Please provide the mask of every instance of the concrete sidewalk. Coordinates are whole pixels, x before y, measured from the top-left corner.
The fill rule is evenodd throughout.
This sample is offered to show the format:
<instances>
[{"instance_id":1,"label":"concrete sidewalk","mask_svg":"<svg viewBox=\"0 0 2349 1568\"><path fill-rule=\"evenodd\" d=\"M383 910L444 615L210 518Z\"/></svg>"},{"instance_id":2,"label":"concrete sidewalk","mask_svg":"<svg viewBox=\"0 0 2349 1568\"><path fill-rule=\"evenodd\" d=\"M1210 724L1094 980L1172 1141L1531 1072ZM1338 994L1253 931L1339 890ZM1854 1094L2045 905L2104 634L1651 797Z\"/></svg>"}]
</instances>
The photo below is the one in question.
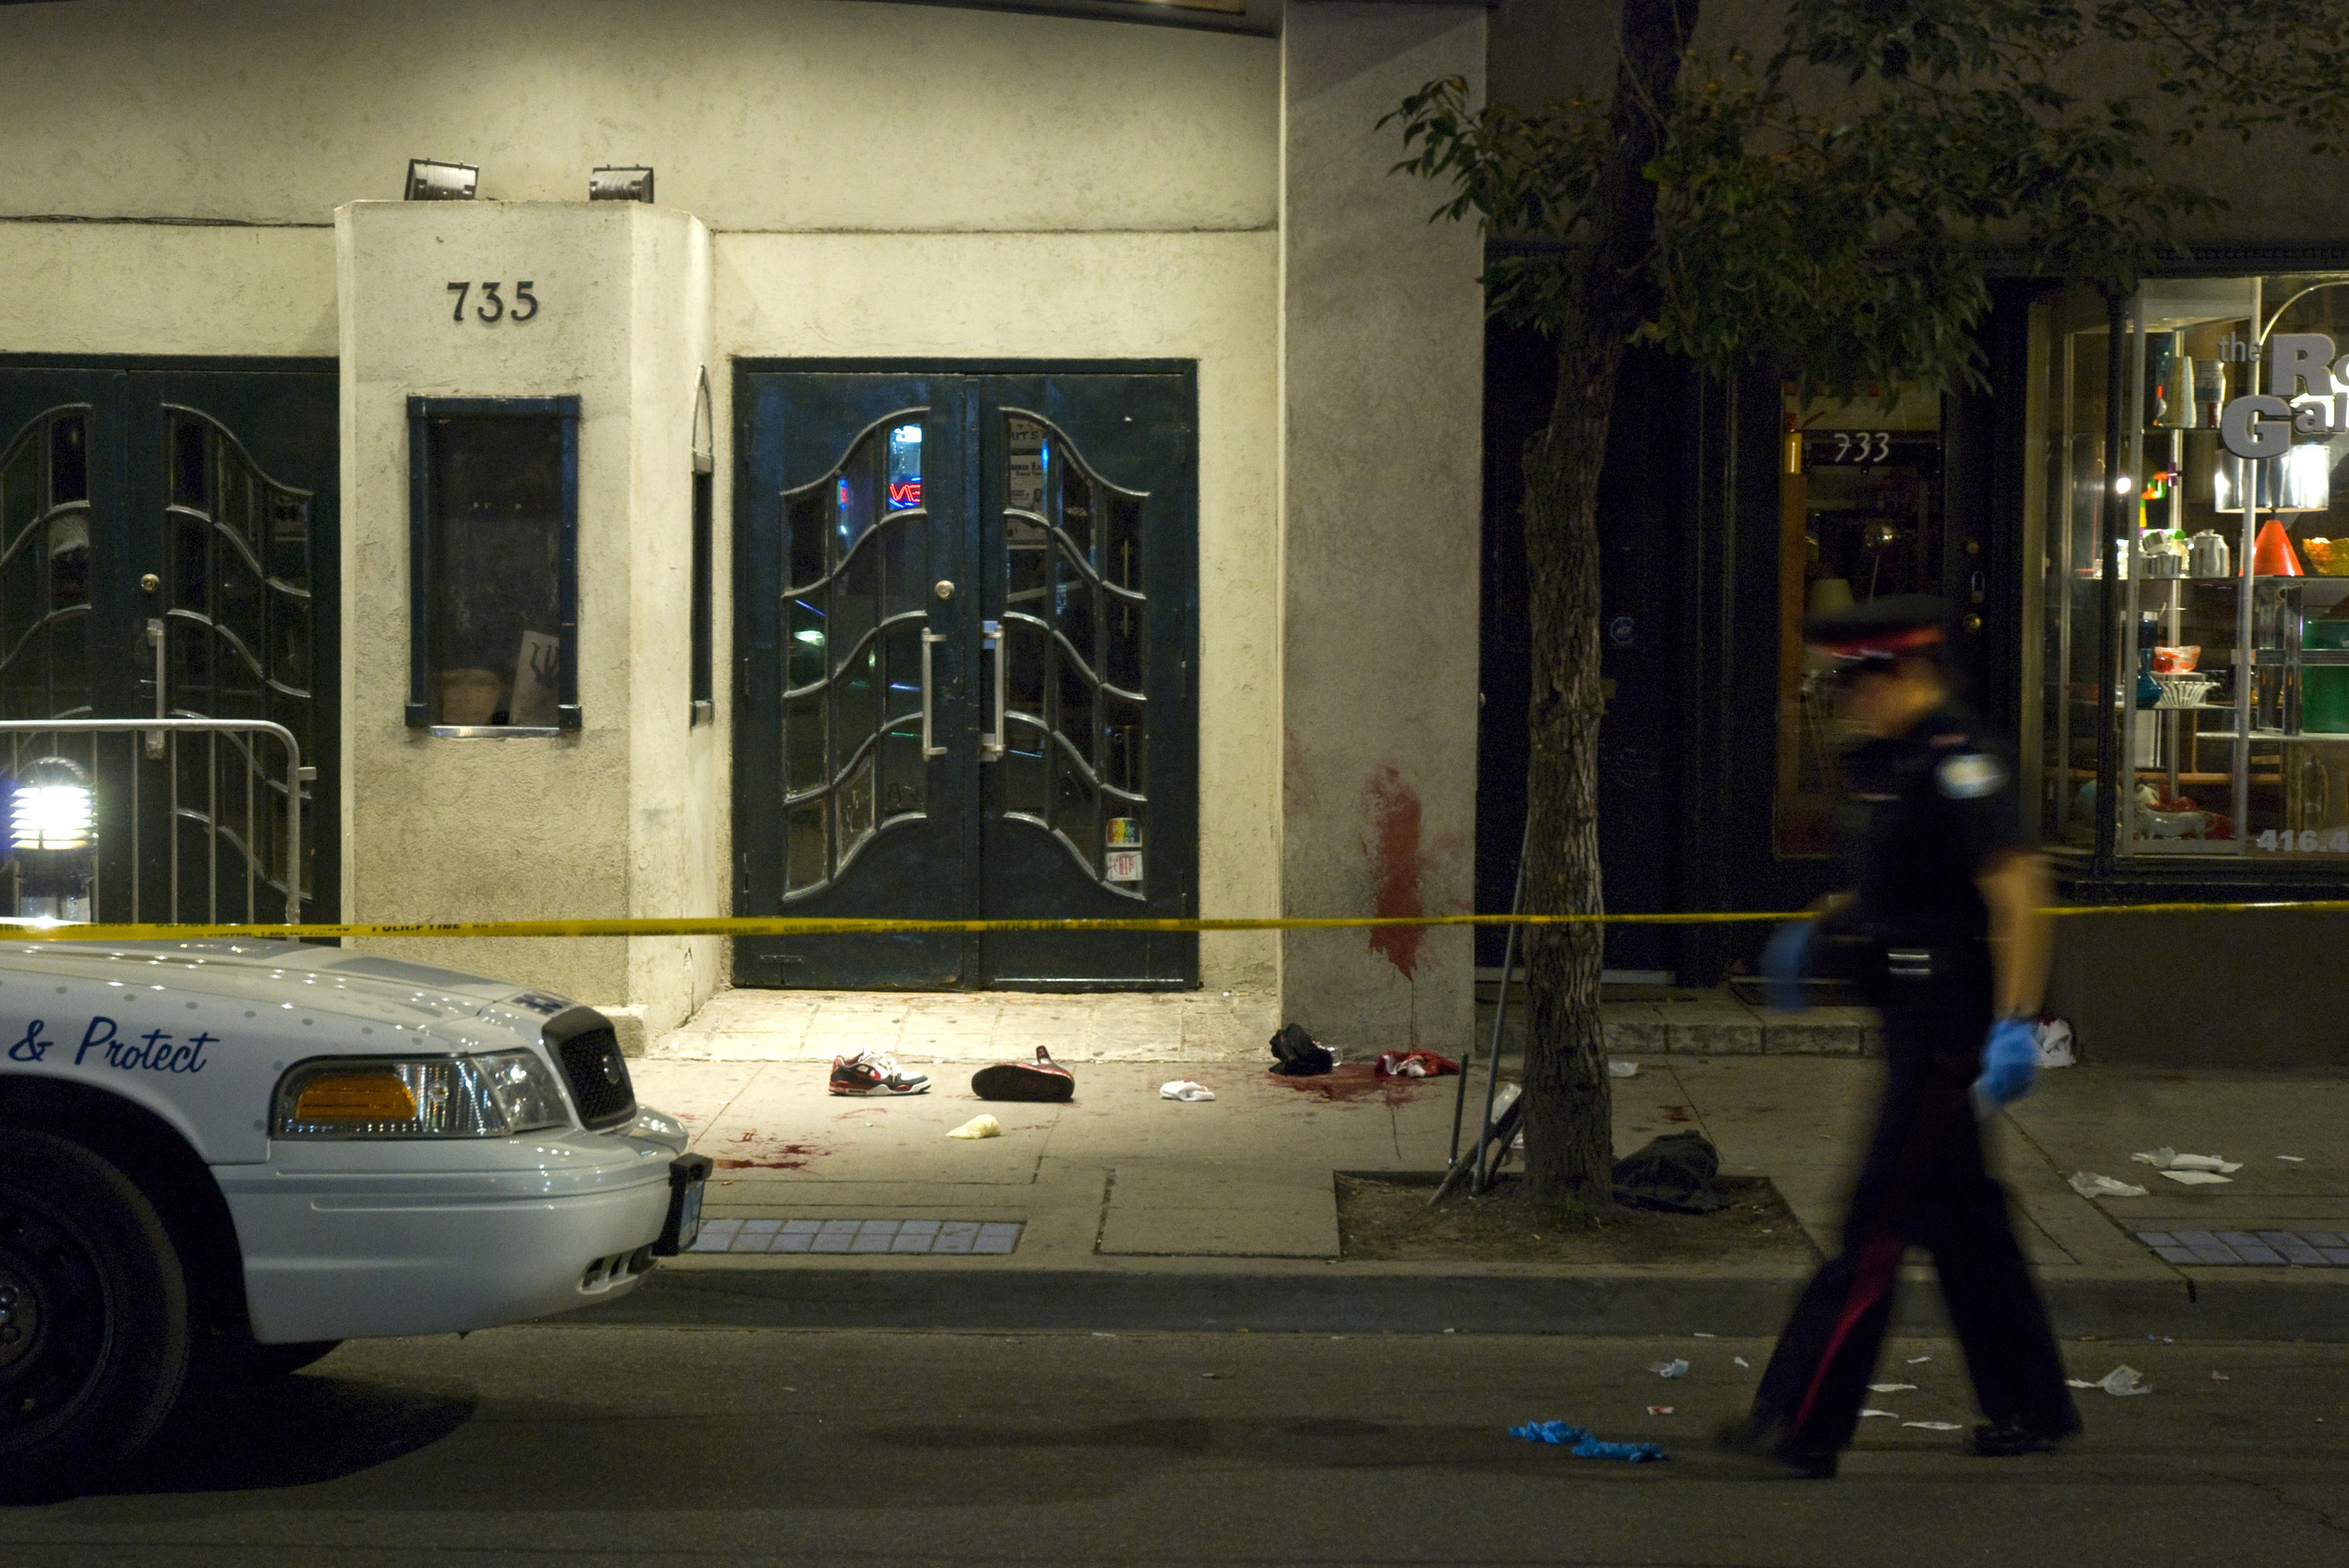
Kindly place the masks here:
<instances>
[{"instance_id":1,"label":"concrete sidewalk","mask_svg":"<svg viewBox=\"0 0 2349 1568\"><path fill-rule=\"evenodd\" d=\"M1442 1169L1456 1081L1378 1082L1358 1064L1324 1079L1283 1080L1243 1063L1097 1062L1078 1066L1078 1098L1066 1106L985 1105L969 1094L967 1066L935 1065L932 1094L887 1100L833 1098L817 1061L688 1061L665 1056L634 1063L640 1097L688 1121L699 1150L720 1161L708 1213L762 1234L831 1234L852 1251L734 1251L685 1257L598 1315L644 1321L1003 1327L1548 1327L1561 1331L1773 1332L1801 1278L1781 1265L1727 1268L1349 1262L1340 1256L1333 1172ZM1994 1124L1998 1160L2015 1192L2025 1244L2066 1333L2349 1338L2349 1267L2185 1266L2165 1262L2132 1233L2349 1230L2349 1083L2334 1077L2083 1067L2044 1074L2039 1092ZM1637 1077L1614 1081L1618 1152L1681 1126L1700 1129L1720 1149L1725 1172L1770 1178L1820 1250L1832 1249L1845 1184L1879 1079L1879 1064L1855 1056L1642 1056ZM2245 1162L2227 1186L2178 1188L2129 1155L2164 1144ZM2064 1178L2085 1168L2153 1188L2144 1199L2086 1201ZM982 1224L1004 1252L931 1251L929 1239L956 1223L967 1242ZM1003 1137L967 1142L943 1134L984 1110L998 1116ZM1195 1105L1159 1099L1159 1083L1196 1078L1219 1096ZM1935 1324L1933 1292L1910 1291L1906 1322Z\"/></svg>"},{"instance_id":2,"label":"concrete sidewalk","mask_svg":"<svg viewBox=\"0 0 2349 1568\"><path fill-rule=\"evenodd\" d=\"M686 1024L642 1045L630 1034L629 1054L654 1060L829 1062L834 1054L870 1047L887 1050L912 1063L985 1063L1047 1047L1061 1062L1262 1063L1279 1020L1270 996L1249 991L1096 994L991 992L834 992L734 989L718 993ZM1880 1054L1882 1041L1873 1013L1856 1007L1821 1007L1783 1016L1740 1001L1725 990L1645 986L1610 988L1602 1009L1606 1046L1611 1053L1843 1055ZM1511 1050L1522 1038L1522 992L1505 1031ZM1475 1033L1480 1047L1489 1038L1489 1008ZM1344 1055L1350 1043L1334 1038L1327 1043ZM1428 1042L1451 1055L1457 1046Z\"/></svg>"}]
</instances>

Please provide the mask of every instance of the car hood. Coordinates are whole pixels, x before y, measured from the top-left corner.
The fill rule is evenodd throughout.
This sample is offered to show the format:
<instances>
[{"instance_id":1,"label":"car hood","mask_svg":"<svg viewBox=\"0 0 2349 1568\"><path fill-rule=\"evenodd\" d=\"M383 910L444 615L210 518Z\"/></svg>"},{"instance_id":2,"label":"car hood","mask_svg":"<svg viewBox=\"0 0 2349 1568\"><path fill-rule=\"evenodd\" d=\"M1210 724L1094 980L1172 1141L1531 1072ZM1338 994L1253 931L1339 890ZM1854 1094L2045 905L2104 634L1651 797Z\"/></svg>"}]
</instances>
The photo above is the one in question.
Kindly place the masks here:
<instances>
[{"instance_id":1,"label":"car hood","mask_svg":"<svg viewBox=\"0 0 2349 1568\"><path fill-rule=\"evenodd\" d=\"M536 1040L539 1022L571 1004L570 1000L501 980L343 949L259 939L210 939L139 942L0 942L0 970L54 974L58 978L131 985L166 981L172 989L406 1026L460 1047L477 1039L483 1025Z\"/></svg>"}]
</instances>

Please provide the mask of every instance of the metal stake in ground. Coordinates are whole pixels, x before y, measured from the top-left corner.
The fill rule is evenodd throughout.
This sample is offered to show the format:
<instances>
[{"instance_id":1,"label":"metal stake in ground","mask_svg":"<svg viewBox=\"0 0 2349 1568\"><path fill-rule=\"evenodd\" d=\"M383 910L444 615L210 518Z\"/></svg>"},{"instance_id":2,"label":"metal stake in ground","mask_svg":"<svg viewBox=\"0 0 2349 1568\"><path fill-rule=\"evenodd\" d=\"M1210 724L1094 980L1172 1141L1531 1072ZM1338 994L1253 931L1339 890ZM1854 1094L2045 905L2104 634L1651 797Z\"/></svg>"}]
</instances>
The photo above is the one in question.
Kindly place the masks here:
<instances>
[{"instance_id":1,"label":"metal stake in ground","mask_svg":"<svg viewBox=\"0 0 2349 1568\"><path fill-rule=\"evenodd\" d=\"M1501 1041L1520 927L1513 923L1507 926L1496 1014L1491 1035L1488 1066L1488 1087L1483 1125L1488 1136L1492 1119L1494 1087L1498 1080ZM1455 1107L1446 1171L1456 1168L1461 1129L1470 1072L1464 1067L1455 1089ZM1512 918L1521 914L1531 819L1529 815L1522 836L1510 911Z\"/></svg>"}]
</instances>

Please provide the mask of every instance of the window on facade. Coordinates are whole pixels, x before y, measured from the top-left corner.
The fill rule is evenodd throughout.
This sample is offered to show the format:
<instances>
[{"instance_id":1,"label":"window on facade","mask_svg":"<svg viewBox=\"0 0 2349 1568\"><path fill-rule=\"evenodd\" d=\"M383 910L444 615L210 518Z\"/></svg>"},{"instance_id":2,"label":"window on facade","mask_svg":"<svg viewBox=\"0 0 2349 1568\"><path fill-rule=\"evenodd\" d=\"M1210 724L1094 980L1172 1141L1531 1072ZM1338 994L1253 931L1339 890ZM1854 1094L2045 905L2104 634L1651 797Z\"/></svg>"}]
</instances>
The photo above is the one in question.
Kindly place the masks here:
<instances>
[{"instance_id":1,"label":"window on facade","mask_svg":"<svg viewBox=\"0 0 2349 1568\"><path fill-rule=\"evenodd\" d=\"M691 591L691 723L708 722L714 715L712 597L713 474L699 471L692 475Z\"/></svg>"},{"instance_id":2,"label":"window on facade","mask_svg":"<svg viewBox=\"0 0 2349 1568\"><path fill-rule=\"evenodd\" d=\"M412 675L408 722L439 730L517 729L548 732L577 727L575 622L576 399L412 399Z\"/></svg>"},{"instance_id":3,"label":"window on facade","mask_svg":"<svg viewBox=\"0 0 2349 1568\"><path fill-rule=\"evenodd\" d=\"M2036 523L2040 642L2035 735L2041 836L2053 846L2128 857L2349 857L2349 274L2150 280L2125 309L2115 349L2101 302L2068 301L2042 314ZM2107 424L2117 403L2117 451Z\"/></svg>"},{"instance_id":4,"label":"window on facade","mask_svg":"<svg viewBox=\"0 0 2349 1568\"><path fill-rule=\"evenodd\" d=\"M698 381L691 435L692 475L691 532L689 727L714 720L713 576L714 431L706 369Z\"/></svg>"},{"instance_id":5,"label":"window on facade","mask_svg":"<svg viewBox=\"0 0 2349 1568\"><path fill-rule=\"evenodd\" d=\"M1783 394L1784 430L1781 466L1781 581L1774 846L1780 858L1827 856L1834 851L1833 815L1841 792L1839 758L1846 741L1831 704L1833 678L1825 659L1807 650L1800 631L1805 616L1899 594L1944 594L1945 578L1940 401L1937 395L1906 389L1889 410L1878 400L1806 403L1791 386Z\"/></svg>"}]
</instances>

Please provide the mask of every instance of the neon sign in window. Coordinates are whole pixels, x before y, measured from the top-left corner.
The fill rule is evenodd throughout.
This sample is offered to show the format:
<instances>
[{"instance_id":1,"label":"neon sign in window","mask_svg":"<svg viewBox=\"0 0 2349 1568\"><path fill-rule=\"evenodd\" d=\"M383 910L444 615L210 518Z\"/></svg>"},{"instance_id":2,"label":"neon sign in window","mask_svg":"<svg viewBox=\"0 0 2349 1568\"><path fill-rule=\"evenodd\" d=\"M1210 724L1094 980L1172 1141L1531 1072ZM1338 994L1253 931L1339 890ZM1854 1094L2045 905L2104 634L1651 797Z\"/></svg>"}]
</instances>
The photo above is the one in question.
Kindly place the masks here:
<instances>
[{"instance_id":1,"label":"neon sign in window","mask_svg":"<svg viewBox=\"0 0 2349 1568\"><path fill-rule=\"evenodd\" d=\"M921 425L909 423L890 429L887 441L887 478L886 505L890 511L919 507L922 504L921 466L923 431Z\"/></svg>"}]
</instances>

